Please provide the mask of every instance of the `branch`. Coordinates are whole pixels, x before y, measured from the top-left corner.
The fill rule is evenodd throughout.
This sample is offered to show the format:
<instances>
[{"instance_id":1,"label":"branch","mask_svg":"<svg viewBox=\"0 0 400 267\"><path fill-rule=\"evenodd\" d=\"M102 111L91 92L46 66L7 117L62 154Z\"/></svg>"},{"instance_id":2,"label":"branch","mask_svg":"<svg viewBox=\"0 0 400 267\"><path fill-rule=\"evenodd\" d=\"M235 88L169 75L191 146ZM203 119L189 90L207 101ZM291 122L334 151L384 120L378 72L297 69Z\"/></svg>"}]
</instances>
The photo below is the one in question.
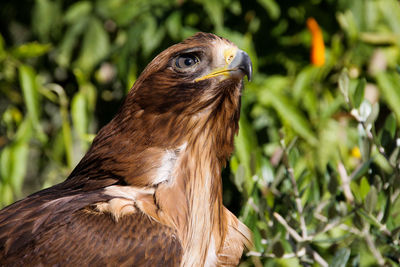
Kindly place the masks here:
<instances>
[{"instance_id":1,"label":"branch","mask_svg":"<svg viewBox=\"0 0 400 267\"><path fill-rule=\"evenodd\" d=\"M343 163L339 161L338 166L338 171L342 182L343 192L347 201L351 204L354 202L354 197L351 191L350 184L350 178L348 175Z\"/></svg>"},{"instance_id":2,"label":"branch","mask_svg":"<svg viewBox=\"0 0 400 267\"><path fill-rule=\"evenodd\" d=\"M308 239L308 233L303 213L303 208L299 194L299 193L295 177L294 178L294 173L293 169L290 165L289 160L287 149L284 145L282 141L281 143L283 150L283 162L288 173L293 187L293 193L294 191L296 205L299 215L301 231L302 231L302 237L304 240ZM294 139L289 147L291 147L295 143L297 139Z\"/></svg>"},{"instance_id":3,"label":"branch","mask_svg":"<svg viewBox=\"0 0 400 267\"><path fill-rule=\"evenodd\" d=\"M277 221L283 225L287 231L296 241L300 243L305 241L294 229L289 226L289 225L281 215L275 212L273 214Z\"/></svg>"}]
</instances>

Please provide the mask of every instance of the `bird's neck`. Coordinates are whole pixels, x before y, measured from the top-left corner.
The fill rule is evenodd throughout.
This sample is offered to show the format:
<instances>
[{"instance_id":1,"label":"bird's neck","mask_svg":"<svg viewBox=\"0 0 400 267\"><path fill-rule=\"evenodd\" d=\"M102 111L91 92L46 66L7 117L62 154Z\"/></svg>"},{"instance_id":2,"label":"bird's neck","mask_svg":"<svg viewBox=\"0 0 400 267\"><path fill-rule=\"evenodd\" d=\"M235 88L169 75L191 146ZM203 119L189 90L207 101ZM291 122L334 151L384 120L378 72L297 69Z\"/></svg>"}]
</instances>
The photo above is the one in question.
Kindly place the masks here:
<instances>
[{"instance_id":1,"label":"bird's neck","mask_svg":"<svg viewBox=\"0 0 400 267\"><path fill-rule=\"evenodd\" d=\"M182 266L200 266L199 263L204 267L209 254L216 256L218 248L222 244L225 234L226 225L223 216L222 196L221 165L215 154L212 144L205 133L200 135L196 141L187 143L177 159L173 173L174 180L170 183L160 184L156 191L156 198L162 211L161 220L177 229L183 245L184 256L182 260Z\"/></svg>"},{"instance_id":2,"label":"bird's neck","mask_svg":"<svg viewBox=\"0 0 400 267\"><path fill-rule=\"evenodd\" d=\"M162 210L178 230L184 249L184 255L182 261L182 266L196 266L200 263L205 266L216 266L218 253L223 245L227 230L227 222L222 201L222 188L221 171L233 150L234 136L237 132L239 115L237 109L227 105L233 105L231 100L227 103L223 103L220 110L212 109L209 114L203 114L194 123L203 127L196 127L184 144L177 158L173 172L174 180L172 184L161 184L157 190L156 198L160 200Z\"/></svg>"}]
</instances>

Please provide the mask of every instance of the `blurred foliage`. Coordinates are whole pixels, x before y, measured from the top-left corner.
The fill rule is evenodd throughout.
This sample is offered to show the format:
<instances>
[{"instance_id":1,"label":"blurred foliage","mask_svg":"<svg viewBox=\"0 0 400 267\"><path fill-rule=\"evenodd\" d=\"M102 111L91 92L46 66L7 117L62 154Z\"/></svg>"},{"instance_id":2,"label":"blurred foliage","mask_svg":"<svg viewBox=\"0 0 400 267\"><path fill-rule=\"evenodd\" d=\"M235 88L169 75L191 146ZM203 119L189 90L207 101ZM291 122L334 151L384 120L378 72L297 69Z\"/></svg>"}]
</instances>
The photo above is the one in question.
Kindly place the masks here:
<instances>
[{"instance_id":1,"label":"blurred foliage","mask_svg":"<svg viewBox=\"0 0 400 267\"><path fill-rule=\"evenodd\" d=\"M246 83L239 134L236 140L236 151L224 173L224 199L227 206L236 212L253 231L255 246L243 259L241 266L355 266L398 265L400 260L400 162L399 158L400 92L400 6L397 0L314 0L310 1L242 0L173 0L98 0L94 1L37 0L33 1L3 1L0 5L0 115L0 206L4 206L32 192L62 181L87 150L94 135L115 114L122 99L148 62L163 49L199 31L213 32L231 40L251 55L255 70L253 83ZM313 40L305 22L313 16L322 30L325 56L322 67L310 63L310 51Z\"/></svg>"}]
</instances>

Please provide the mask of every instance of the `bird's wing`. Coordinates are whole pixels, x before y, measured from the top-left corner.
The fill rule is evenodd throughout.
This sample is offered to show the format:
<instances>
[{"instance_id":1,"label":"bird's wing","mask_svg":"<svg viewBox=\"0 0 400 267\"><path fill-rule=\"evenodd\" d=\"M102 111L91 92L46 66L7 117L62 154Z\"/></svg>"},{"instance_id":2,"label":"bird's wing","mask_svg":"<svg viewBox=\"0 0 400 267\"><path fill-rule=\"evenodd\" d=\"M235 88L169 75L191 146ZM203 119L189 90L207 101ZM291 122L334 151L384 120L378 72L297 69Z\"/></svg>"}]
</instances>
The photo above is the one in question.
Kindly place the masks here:
<instances>
[{"instance_id":1,"label":"bird's wing","mask_svg":"<svg viewBox=\"0 0 400 267\"><path fill-rule=\"evenodd\" d=\"M113 198L102 191L98 190L92 192L63 194L56 198L54 194L46 193L36 194L12 205L1 211L0 216L0 266L7 266L40 265L47 266L57 264L61 265L124 266L179 266L182 253L182 247L174 229L159 223L138 209L117 219L110 213L97 207L95 203L112 203Z\"/></svg>"}]
</instances>

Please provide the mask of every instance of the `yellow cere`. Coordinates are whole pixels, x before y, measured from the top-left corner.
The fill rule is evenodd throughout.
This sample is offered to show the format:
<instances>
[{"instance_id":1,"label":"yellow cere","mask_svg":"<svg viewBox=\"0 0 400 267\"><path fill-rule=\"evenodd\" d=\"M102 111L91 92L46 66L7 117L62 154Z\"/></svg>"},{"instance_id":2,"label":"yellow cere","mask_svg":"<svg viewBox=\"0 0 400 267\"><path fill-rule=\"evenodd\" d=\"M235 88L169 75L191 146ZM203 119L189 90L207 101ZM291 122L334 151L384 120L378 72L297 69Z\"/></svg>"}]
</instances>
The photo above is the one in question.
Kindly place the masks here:
<instances>
[{"instance_id":1,"label":"yellow cere","mask_svg":"<svg viewBox=\"0 0 400 267\"><path fill-rule=\"evenodd\" d=\"M218 76L222 75L229 76L229 72L230 70L228 67L229 65L233 60L234 59L237 52L238 48L234 47L227 48L229 49L224 50L224 57L226 64L224 67L215 69L210 73L202 77L196 79L195 82L201 81L207 79Z\"/></svg>"},{"instance_id":2,"label":"yellow cere","mask_svg":"<svg viewBox=\"0 0 400 267\"><path fill-rule=\"evenodd\" d=\"M225 60L228 65L232 62L236 54L237 50L237 48L236 47L232 47L227 49L224 51L224 56Z\"/></svg>"}]
</instances>

